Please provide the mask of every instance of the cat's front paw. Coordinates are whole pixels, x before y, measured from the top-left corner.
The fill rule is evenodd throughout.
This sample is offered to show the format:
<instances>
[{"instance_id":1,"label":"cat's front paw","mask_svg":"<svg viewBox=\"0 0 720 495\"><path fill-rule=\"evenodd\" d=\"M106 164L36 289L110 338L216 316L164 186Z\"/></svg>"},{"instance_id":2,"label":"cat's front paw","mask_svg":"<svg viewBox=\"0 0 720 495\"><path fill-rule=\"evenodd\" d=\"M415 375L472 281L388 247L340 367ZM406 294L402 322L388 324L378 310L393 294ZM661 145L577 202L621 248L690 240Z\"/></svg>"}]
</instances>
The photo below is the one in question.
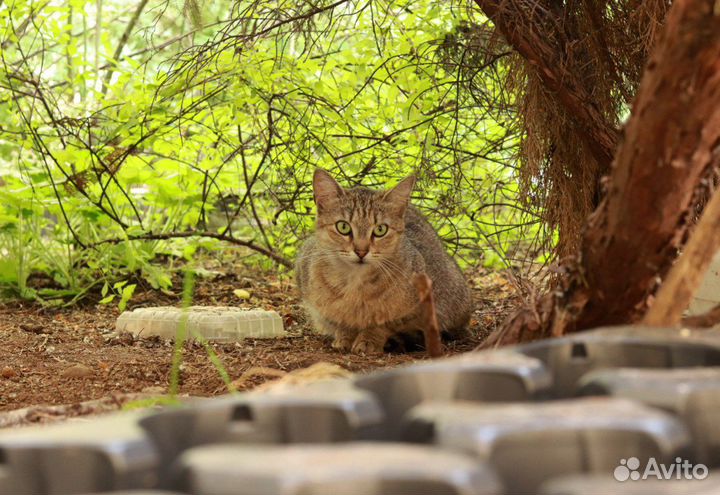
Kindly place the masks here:
<instances>
[{"instance_id":1,"label":"cat's front paw","mask_svg":"<svg viewBox=\"0 0 720 495\"><path fill-rule=\"evenodd\" d=\"M356 354L382 354L384 350L385 339L379 339L375 336L360 333L352 345L351 351Z\"/></svg>"},{"instance_id":2,"label":"cat's front paw","mask_svg":"<svg viewBox=\"0 0 720 495\"><path fill-rule=\"evenodd\" d=\"M354 341L354 336L343 335L341 336L336 335L332 343L332 348L338 350L342 352L346 352L350 351L353 345Z\"/></svg>"}]
</instances>

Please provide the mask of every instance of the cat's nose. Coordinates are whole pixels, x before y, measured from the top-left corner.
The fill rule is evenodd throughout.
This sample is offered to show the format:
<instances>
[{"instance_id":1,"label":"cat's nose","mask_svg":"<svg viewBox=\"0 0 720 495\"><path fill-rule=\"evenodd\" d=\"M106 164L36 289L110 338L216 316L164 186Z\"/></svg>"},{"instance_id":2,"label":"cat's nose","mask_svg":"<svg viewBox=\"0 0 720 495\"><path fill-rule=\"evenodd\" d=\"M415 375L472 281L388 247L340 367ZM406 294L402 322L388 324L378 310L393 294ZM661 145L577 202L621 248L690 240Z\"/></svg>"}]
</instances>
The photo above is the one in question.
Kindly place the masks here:
<instances>
[{"instance_id":1,"label":"cat's nose","mask_svg":"<svg viewBox=\"0 0 720 495\"><path fill-rule=\"evenodd\" d=\"M354 248L354 251L361 261L362 261L364 257L368 254L368 249Z\"/></svg>"}]
</instances>

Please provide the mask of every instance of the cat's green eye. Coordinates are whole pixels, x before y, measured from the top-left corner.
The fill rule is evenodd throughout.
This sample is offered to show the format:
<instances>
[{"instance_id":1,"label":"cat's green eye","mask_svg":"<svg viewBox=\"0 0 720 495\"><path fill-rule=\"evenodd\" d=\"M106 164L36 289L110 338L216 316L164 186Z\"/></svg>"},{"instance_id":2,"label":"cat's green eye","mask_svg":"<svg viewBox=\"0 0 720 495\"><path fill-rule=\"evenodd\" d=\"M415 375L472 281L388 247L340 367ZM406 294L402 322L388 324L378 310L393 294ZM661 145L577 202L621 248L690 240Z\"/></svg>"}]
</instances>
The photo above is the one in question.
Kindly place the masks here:
<instances>
[{"instance_id":1,"label":"cat's green eye","mask_svg":"<svg viewBox=\"0 0 720 495\"><path fill-rule=\"evenodd\" d=\"M385 224L378 224L373 230L373 235L376 237L380 237L384 236L387 232L389 227Z\"/></svg>"},{"instance_id":2,"label":"cat's green eye","mask_svg":"<svg viewBox=\"0 0 720 495\"><path fill-rule=\"evenodd\" d=\"M342 221L338 221L335 225L338 232L343 235L349 235L352 231L350 224L346 222L341 220Z\"/></svg>"}]
</instances>

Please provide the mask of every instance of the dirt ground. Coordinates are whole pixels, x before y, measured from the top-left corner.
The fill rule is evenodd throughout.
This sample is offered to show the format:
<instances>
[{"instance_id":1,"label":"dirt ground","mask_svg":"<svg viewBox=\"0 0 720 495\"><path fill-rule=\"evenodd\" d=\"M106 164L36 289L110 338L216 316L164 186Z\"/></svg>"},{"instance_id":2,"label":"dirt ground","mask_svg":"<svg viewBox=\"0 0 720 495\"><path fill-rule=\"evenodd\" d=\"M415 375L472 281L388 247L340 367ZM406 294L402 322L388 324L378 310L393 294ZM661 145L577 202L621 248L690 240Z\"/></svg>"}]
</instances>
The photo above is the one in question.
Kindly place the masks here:
<instances>
[{"instance_id":1,"label":"dirt ground","mask_svg":"<svg viewBox=\"0 0 720 495\"><path fill-rule=\"evenodd\" d=\"M8 411L31 406L63 404L71 405L69 415L84 414L79 402L102 398L115 398L118 408L133 392L155 397L166 392L169 380L173 343L155 338L132 338L129 334L115 335L114 324L119 313L116 305L100 305L89 301L68 309L46 308L36 303L14 301L0 304L0 411ZM231 305L278 310L284 319L289 336L285 338L212 345L239 390L247 390L287 372L322 362L334 363L352 372L361 372L426 359L423 351L404 352L400 350L380 356L363 356L340 353L332 349L328 338L313 334L303 313L292 281L285 277L235 268L214 273L214 277L198 279L192 304L201 305ZM476 309L471 322L471 338L448 345L448 355L471 350L502 320L517 302L514 289L502 275L479 270L467 275L472 282ZM195 342L185 346L181 370L181 393L193 396L209 396L227 393L227 388L203 347ZM180 305L180 296L139 287L127 309L146 306ZM240 287L251 294L250 300L241 300L232 292ZM182 281L176 280L177 293Z\"/></svg>"}]
</instances>

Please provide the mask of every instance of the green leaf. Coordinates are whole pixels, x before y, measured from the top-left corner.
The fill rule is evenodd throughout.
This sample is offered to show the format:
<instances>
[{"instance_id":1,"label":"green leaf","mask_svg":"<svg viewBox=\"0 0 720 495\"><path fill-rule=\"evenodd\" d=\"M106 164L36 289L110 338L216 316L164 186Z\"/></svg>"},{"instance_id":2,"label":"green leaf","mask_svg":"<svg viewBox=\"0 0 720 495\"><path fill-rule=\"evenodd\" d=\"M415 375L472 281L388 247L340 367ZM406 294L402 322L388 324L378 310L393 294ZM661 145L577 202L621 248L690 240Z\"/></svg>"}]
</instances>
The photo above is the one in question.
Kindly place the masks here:
<instances>
[{"instance_id":1,"label":"green leaf","mask_svg":"<svg viewBox=\"0 0 720 495\"><path fill-rule=\"evenodd\" d=\"M99 304L107 304L111 302L115 299L116 295L114 294L112 294L106 297L105 297L99 301Z\"/></svg>"},{"instance_id":2,"label":"green leaf","mask_svg":"<svg viewBox=\"0 0 720 495\"><path fill-rule=\"evenodd\" d=\"M118 305L118 309L122 312L125 311L127 304L131 298L134 293L137 284L130 284L123 288L120 301Z\"/></svg>"}]
</instances>

